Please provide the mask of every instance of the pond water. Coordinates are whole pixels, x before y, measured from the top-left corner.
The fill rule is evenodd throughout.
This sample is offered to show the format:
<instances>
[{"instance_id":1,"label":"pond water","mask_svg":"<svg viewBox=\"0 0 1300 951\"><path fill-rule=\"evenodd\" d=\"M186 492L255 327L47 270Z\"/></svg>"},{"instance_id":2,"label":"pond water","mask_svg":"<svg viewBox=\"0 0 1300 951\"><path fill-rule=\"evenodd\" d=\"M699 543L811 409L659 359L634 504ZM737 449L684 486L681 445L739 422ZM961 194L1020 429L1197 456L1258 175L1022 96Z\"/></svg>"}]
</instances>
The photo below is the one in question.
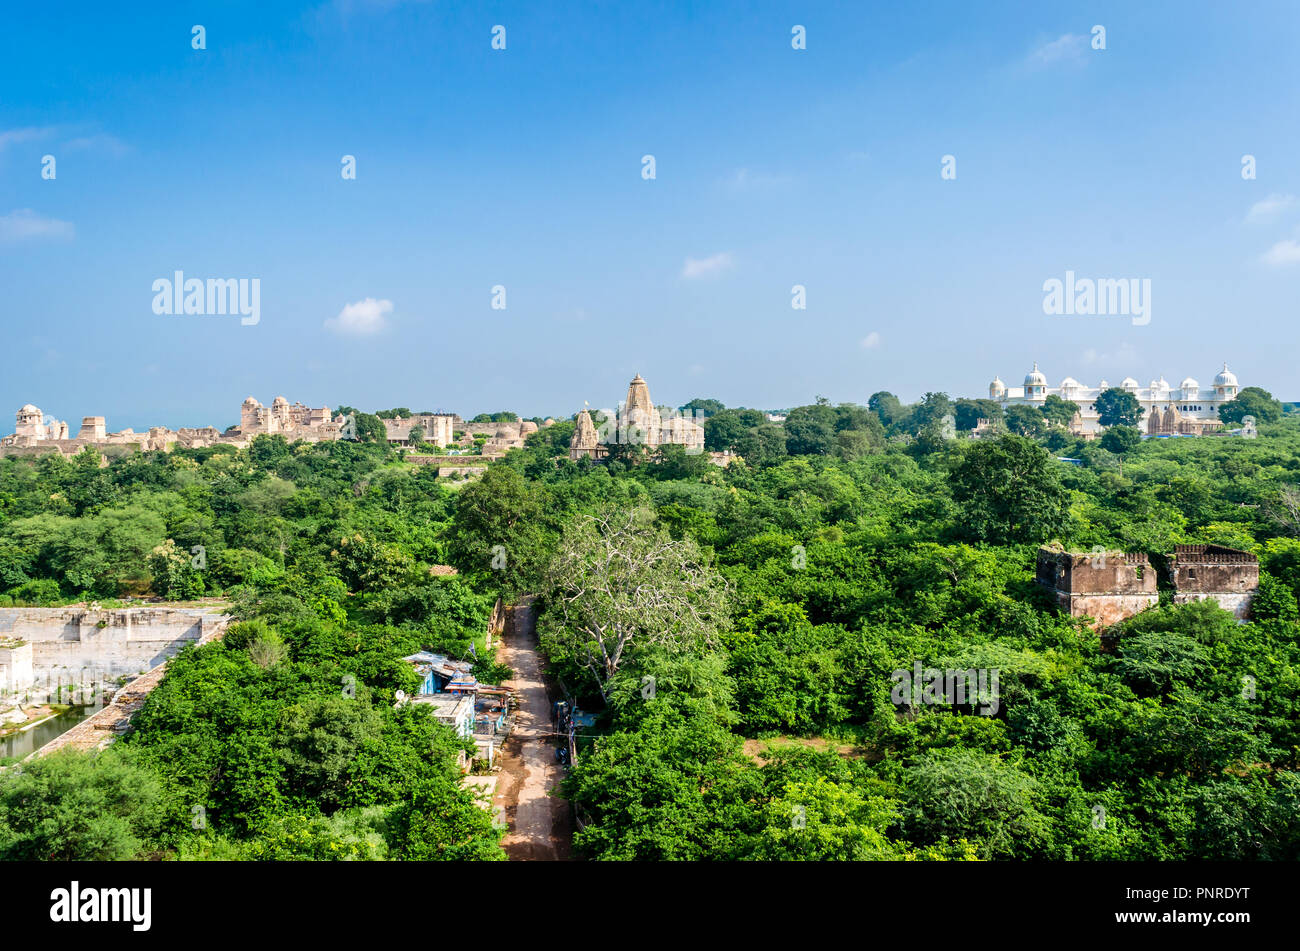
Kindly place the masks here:
<instances>
[{"instance_id":1,"label":"pond water","mask_svg":"<svg viewBox=\"0 0 1300 951\"><path fill-rule=\"evenodd\" d=\"M33 752L79 723L93 713L95 708L91 706L72 707L30 729L0 738L0 762L11 757L20 759Z\"/></svg>"}]
</instances>

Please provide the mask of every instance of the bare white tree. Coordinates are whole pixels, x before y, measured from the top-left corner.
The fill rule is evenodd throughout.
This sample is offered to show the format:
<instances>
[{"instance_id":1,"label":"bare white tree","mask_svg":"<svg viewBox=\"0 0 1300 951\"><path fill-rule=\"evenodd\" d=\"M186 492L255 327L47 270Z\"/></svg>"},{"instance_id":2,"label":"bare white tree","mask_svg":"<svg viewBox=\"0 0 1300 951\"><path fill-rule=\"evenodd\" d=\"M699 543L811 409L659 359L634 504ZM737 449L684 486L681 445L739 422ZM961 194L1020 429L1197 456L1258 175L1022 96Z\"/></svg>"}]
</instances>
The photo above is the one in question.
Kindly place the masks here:
<instances>
[{"instance_id":1,"label":"bare white tree","mask_svg":"<svg viewBox=\"0 0 1300 951\"><path fill-rule=\"evenodd\" d=\"M1300 487L1288 485L1282 487L1275 503L1268 507L1268 515L1283 531L1292 536L1300 536Z\"/></svg>"},{"instance_id":2,"label":"bare white tree","mask_svg":"<svg viewBox=\"0 0 1300 951\"><path fill-rule=\"evenodd\" d=\"M551 609L547 620L548 638L590 671L607 701L611 682L634 644L657 645L676 651L713 645L717 634L728 622L725 581L708 564L693 539L675 540L654 522L654 515L648 508L609 509L594 515L578 515L566 527L560 547L549 566L547 577Z\"/></svg>"}]
</instances>

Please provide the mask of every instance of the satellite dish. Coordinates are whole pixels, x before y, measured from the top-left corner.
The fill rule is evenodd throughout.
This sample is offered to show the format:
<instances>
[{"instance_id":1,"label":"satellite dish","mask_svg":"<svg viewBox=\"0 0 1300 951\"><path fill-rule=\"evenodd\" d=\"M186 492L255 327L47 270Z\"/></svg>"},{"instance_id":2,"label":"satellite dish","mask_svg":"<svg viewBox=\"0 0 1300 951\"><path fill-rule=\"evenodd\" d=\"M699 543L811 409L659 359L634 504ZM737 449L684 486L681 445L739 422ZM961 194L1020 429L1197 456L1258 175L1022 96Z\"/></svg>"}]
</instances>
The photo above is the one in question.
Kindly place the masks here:
<instances>
[{"instance_id":1,"label":"satellite dish","mask_svg":"<svg viewBox=\"0 0 1300 951\"><path fill-rule=\"evenodd\" d=\"M396 701L394 705L396 708L406 704L408 698L405 691L398 689L395 693L395 697Z\"/></svg>"}]
</instances>

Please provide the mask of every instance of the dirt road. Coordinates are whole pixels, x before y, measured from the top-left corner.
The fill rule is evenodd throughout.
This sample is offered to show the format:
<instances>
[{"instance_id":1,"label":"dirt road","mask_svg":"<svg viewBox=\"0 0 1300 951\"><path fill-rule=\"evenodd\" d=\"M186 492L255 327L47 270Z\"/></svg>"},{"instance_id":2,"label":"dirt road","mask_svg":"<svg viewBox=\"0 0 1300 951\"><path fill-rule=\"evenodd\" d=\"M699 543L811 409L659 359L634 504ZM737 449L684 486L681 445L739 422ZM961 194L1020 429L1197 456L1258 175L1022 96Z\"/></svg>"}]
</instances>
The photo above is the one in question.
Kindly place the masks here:
<instances>
[{"instance_id":1,"label":"dirt road","mask_svg":"<svg viewBox=\"0 0 1300 951\"><path fill-rule=\"evenodd\" d=\"M563 779L563 769L557 762L551 736L551 702L541 670L535 630L536 612L531 598L523 598L520 604L508 610L501 660L515 670L515 678L507 683L516 691L517 711L515 726L500 755L502 770L494 805L504 808L509 830L501 843L510 860L560 860L570 858L571 828L568 802L549 793Z\"/></svg>"}]
</instances>

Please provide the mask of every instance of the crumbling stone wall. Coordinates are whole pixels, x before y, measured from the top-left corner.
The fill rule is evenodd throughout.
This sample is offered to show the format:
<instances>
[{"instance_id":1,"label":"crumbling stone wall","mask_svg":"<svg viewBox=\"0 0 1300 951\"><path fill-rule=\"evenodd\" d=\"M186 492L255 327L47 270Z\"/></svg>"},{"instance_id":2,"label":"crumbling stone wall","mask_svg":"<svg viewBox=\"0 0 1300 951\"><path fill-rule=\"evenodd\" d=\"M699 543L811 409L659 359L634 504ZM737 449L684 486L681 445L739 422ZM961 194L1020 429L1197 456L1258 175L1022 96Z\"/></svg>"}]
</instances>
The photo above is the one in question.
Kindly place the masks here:
<instances>
[{"instance_id":1,"label":"crumbling stone wall","mask_svg":"<svg viewBox=\"0 0 1300 951\"><path fill-rule=\"evenodd\" d=\"M1054 592L1058 604L1073 616L1094 618L1094 627L1106 627L1144 610L1158 601L1159 579L1146 554L1111 551L1084 554L1064 551L1060 546L1041 547L1037 555L1036 581ZM1248 617L1250 603L1259 586L1259 567L1257 557L1248 552L1215 545L1177 545L1170 561L1166 578L1173 590L1174 604L1211 598L1242 621Z\"/></svg>"},{"instance_id":2,"label":"crumbling stone wall","mask_svg":"<svg viewBox=\"0 0 1300 951\"><path fill-rule=\"evenodd\" d=\"M1177 545L1170 566L1174 589L1174 603L1179 604L1198 600L1213 599L1241 620L1248 619L1250 603L1259 586L1259 565L1256 556L1248 552L1216 545Z\"/></svg>"},{"instance_id":3,"label":"crumbling stone wall","mask_svg":"<svg viewBox=\"0 0 1300 951\"><path fill-rule=\"evenodd\" d=\"M1113 551L1084 554L1068 552L1059 547L1043 547L1038 551L1035 580L1054 592L1058 605L1073 617L1091 617L1095 628L1110 626L1158 602L1158 578L1146 554Z\"/></svg>"}]
</instances>

